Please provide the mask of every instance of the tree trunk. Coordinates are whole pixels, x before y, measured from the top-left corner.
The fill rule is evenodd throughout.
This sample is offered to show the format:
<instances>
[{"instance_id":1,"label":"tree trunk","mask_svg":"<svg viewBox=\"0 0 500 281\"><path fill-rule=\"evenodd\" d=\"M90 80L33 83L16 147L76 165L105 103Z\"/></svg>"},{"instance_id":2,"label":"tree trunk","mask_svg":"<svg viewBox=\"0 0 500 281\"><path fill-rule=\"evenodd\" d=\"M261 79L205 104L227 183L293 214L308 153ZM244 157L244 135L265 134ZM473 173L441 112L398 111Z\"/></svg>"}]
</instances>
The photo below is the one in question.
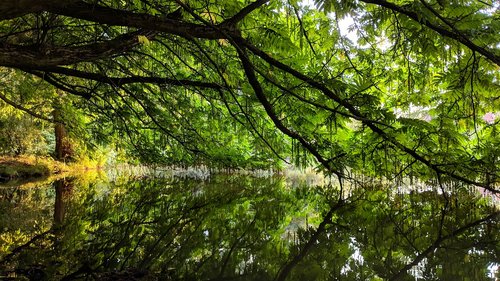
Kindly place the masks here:
<instances>
[{"instance_id":1,"label":"tree trunk","mask_svg":"<svg viewBox=\"0 0 500 281\"><path fill-rule=\"evenodd\" d=\"M54 205L54 211L53 215L54 219L54 225L57 226L61 225L63 223L66 211L65 204L68 197L70 193L73 188L73 178L64 178L54 182L55 191L56 195Z\"/></svg>"},{"instance_id":2,"label":"tree trunk","mask_svg":"<svg viewBox=\"0 0 500 281\"><path fill-rule=\"evenodd\" d=\"M56 160L64 160L64 141L66 137L66 131L64 125L61 123L56 123L55 126L55 156ZM60 120L61 115L59 109L54 109L53 114L54 120Z\"/></svg>"},{"instance_id":3,"label":"tree trunk","mask_svg":"<svg viewBox=\"0 0 500 281\"><path fill-rule=\"evenodd\" d=\"M63 180L59 180L54 183L55 187L56 195L54 207L54 223L55 225L59 225L63 222L64 218L65 209L64 206L64 198L63 200L64 194L64 184Z\"/></svg>"},{"instance_id":4,"label":"tree trunk","mask_svg":"<svg viewBox=\"0 0 500 281\"><path fill-rule=\"evenodd\" d=\"M73 151L71 143L68 138L67 132L64 124L59 122L55 123L55 160L63 161L73 156ZM56 106L53 112L53 116L54 120L58 121L62 120L62 115L60 109Z\"/></svg>"}]
</instances>

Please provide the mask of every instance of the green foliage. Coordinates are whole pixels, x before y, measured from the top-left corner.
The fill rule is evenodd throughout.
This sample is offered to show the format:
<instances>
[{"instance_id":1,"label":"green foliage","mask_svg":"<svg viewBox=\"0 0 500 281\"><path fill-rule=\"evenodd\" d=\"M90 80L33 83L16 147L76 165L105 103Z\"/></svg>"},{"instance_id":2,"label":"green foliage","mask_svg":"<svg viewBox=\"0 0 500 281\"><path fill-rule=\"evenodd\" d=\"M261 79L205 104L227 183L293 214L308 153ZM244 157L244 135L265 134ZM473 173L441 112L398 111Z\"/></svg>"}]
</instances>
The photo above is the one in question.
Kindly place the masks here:
<instances>
[{"instance_id":1,"label":"green foliage","mask_svg":"<svg viewBox=\"0 0 500 281\"><path fill-rule=\"evenodd\" d=\"M26 178L46 176L51 172L48 167L41 163L39 164L31 165L20 162L12 161L0 161L0 181L2 181L17 178Z\"/></svg>"},{"instance_id":2,"label":"green foliage","mask_svg":"<svg viewBox=\"0 0 500 281\"><path fill-rule=\"evenodd\" d=\"M418 277L427 280L475 279L488 281L488 266L498 260L498 211L492 201L460 186L445 185L445 192L433 190L389 192L387 186L366 183L354 190L339 203L339 191L330 186L318 187L303 185L293 188L285 183L283 178L234 175L213 175L206 182L176 177L135 179L113 178L111 182L95 179L66 178L46 187L0 189L0 223L4 226L0 233L0 260L8 272L15 272L20 276L29 276L31 268L38 268L40 272L52 278L117 278L122 275L139 273L153 279L202 280L233 278L240 280L272 280L294 260L298 260L286 274L287 280L301 280L314 278L318 280L413 280ZM411 270L402 270L414 260L419 265ZM39 237L28 247L16 248L29 242L30 237ZM6 258L14 249L17 254Z\"/></svg>"},{"instance_id":3,"label":"green foliage","mask_svg":"<svg viewBox=\"0 0 500 281\"><path fill-rule=\"evenodd\" d=\"M49 116L52 108L59 106L75 140L85 143L84 154L96 148L109 146L125 152L127 156L141 162L183 165L202 164L240 168L257 167L283 167L285 160L298 166L314 166L345 178L369 176L396 182L408 178L426 181L442 177L494 189L499 177L498 151L494 147L498 141L498 113L500 106L498 12L493 1L437 1L433 0L353 1L320 0L307 2L293 1L273 1L265 4L248 1L188 1L185 6L169 1L126 1L101 0L92 2L95 8L73 17L73 11L59 12L67 16L55 16L49 7L46 12L1 21L0 30L5 42L21 47L38 46L47 52L39 59L47 59L56 46L68 52L61 63L47 67L36 65L4 70L5 96L27 108L40 108L44 116ZM88 58L75 57L73 51L82 49L78 56L84 56L89 48L95 51L104 46L112 49ZM99 13L113 8L113 15L124 23L108 23ZM133 42L112 45L141 27L143 33L133 33ZM247 10L254 9L240 19L231 17ZM142 16L130 20L130 13ZM175 22L175 27L164 27Z\"/></svg>"},{"instance_id":4,"label":"green foliage","mask_svg":"<svg viewBox=\"0 0 500 281\"><path fill-rule=\"evenodd\" d=\"M23 154L42 155L47 155L51 149L50 139L47 139L48 135L48 131L43 129L43 125L37 120L24 114L19 115L13 112L9 112L0 115L0 154L7 155L19 155Z\"/></svg>"}]
</instances>

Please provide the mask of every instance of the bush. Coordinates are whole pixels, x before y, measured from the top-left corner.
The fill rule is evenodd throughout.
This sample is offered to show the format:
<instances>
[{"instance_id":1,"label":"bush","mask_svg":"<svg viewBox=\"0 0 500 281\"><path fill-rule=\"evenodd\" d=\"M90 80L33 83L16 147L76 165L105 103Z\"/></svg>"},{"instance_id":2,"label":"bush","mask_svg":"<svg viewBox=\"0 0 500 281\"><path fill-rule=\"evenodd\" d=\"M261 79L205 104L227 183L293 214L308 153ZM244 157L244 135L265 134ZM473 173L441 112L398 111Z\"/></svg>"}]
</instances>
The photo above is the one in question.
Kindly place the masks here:
<instances>
[{"instance_id":1,"label":"bush","mask_svg":"<svg viewBox=\"0 0 500 281\"><path fill-rule=\"evenodd\" d=\"M10 155L15 156L24 154L43 155L48 155L50 147L50 142L45 138L49 134L43 129L41 124L35 121L32 117L25 114L21 115L8 114L10 115L0 117L0 153L4 155Z\"/></svg>"}]
</instances>

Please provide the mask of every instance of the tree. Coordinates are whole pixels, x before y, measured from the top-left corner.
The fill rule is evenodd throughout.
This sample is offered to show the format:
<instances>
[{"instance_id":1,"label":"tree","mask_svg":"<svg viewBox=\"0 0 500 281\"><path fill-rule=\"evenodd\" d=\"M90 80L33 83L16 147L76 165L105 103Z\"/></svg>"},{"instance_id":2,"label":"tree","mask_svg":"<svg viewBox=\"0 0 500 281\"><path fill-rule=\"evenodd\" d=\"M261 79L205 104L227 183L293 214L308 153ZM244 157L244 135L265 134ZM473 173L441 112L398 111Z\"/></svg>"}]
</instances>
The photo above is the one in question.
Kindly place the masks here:
<instances>
[{"instance_id":1,"label":"tree","mask_svg":"<svg viewBox=\"0 0 500 281\"><path fill-rule=\"evenodd\" d=\"M491 1L370 0L352 1L315 0L314 5L298 1L219 1L212 3L201 1L119 1L5 0L0 6L1 31L0 65L34 76L78 98L78 103L108 127L124 133L141 154L148 148L149 154L189 164L208 158L235 166L266 159L271 153L275 162L290 155L297 162L319 163L324 170L343 180L365 175L401 182L407 179L429 180L436 179L439 185L451 180L482 187L498 194L498 121L496 116L500 100L497 95L500 63L499 38L500 22L497 2ZM358 42L347 38L340 25L351 18Z\"/></svg>"}]
</instances>

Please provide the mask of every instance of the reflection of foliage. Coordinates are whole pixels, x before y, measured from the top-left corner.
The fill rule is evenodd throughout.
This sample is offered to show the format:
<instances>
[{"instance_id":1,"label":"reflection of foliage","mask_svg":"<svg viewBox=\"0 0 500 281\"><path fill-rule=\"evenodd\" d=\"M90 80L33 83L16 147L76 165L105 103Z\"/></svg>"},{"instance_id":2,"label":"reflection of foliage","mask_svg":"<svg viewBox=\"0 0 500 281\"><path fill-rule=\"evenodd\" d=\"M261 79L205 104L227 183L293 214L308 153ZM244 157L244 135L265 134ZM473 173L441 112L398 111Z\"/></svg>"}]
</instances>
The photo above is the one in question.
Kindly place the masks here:
<instances>
[{"instance_id":1,"label":"reflection of foliage","mask_svg":"<svg viewBox=\"0 0 500 281\"><path fill-rule=\"evenodd\" d=\"M131 182L117 181L115 185L73 183L75 187L71 189L71 200L67 199L65 221L45 237L33 243L35 247L25 248L8 263L9 269L20 274L35 265L43 269L43 274L59 279L65 276L69 280L85 276L97 279L129 274L162 280L221 280L227 278L241 280L270 280L276 277L280 280L372 280L386 279L413 280L417 275L426 280L448 280L464 278L487 280L487 269L490 263L499 260L499 241L498 213L484 200L466 190L457 187L445 196L433 191L392 194L377 188L353 191L352 196L341 201L324 199L335 197L335 191L308 187L286 188L281 178L261 178L221 175L204 182L189 180L146 179ZM33 204L25 200L24 206Z\"/></svg>"},{"instance_id":2,"label":"reflection of foliage","mask_svg":"<svg viewBox=\"0 0 500 281\"><path fill-rule=\"evenodd\" d=\"M57 197L57 191L51 188L53 184L62 181L77 185L80 192L86 192L89 182L100 182L99 178L100 176L97 171L89 171L80 175L76 180L71 177L65 178L69 174L55 175L37 181L24 183L20 182L13 186L9 184L0 186L0 259L17 247L21 246L40 234L45 233L47 236L53 224L54 208L54 201ZM78 193L72 192L71 187L64 191L64 198L59 198L65 201L70 199L69 194L72 194L70 203L78 198Z\"/></svg>"},{"instance_id":3,"label":"reflection of foliage","mask_svg":"<svg viewBox=\"0 0 500 281\"><path fill-rule=\"evenodd\" d=\"M360 272L369 276L379 276L385 279L398 280L414 280L414 277L408 276L406 271L413 268L413 275L427 274L426 280L454 280L454 277L474 276L475 280L487 280L487 269L489 261L498 261L498 232L492 233L491 228L498 219L498 212L473 196L468 191L460 190L448 197L441 196L435 191L426 191L419 193L390 195L384 191L372 191L363 196L358 202L354 211L346 212L339 216L338 225L349 225L355 222L356 228L349 238L351 248L356 249L361 253L364 262L356 262L349 267L360 269L352 272ZM481 251L481 259L464 267L458 267L453 270L439 270L441 266L462 264L469 251ZM342 228L334 227L336 232L344 232ZM477 272L472 276L471 268ZM481 243L476 245L479 236ZM417 269L412 267L418 265Z\"/></svg>"},{"instance_id":4,"label":"reflection of foliage","mask_svg":"<svg viewBox=\"0 0 500 281\"><path fill-rule=\"evenodd\" d=\"M0 187L0 257L2 257L14 248L28 242L33 234L38 234L50 228L52 210L53 206L51 190L44 188L10 188Z\"/></svg>"}]
</instances>

